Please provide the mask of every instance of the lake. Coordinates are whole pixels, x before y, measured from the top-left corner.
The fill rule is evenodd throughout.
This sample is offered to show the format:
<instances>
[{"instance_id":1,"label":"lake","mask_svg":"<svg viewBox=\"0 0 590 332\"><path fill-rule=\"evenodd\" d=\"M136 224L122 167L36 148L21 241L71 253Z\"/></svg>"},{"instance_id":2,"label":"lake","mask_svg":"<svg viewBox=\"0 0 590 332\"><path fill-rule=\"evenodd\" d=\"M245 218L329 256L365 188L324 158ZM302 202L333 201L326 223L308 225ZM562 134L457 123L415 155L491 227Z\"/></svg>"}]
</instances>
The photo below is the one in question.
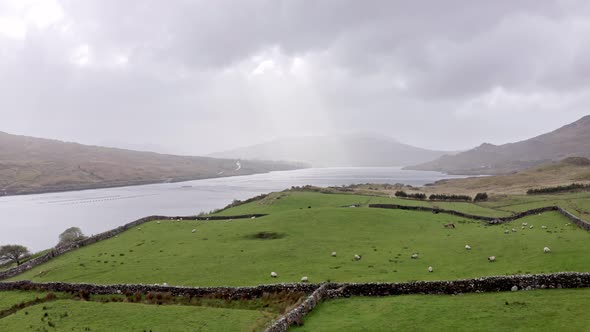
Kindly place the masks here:
<instances>
[{"instance_id":1,"label":"lake","mask_svg":"<svg viewBox=\"0 0 590 332\"><path fill-rule=\"evenodd\" d=\"M314 168L291 171L280 171L263 174L199 180L177 183L169 183L102 189L31 195L0 197L0 209L2 217L0 224L0 245L9 244L23 244L33 251L38 251L54 246L58 241L58 235L67 228L73 226L80 227L86 235L96 234L148 215L193 215L203 211L207 212L225 206L235 199L243 200L264 193L282 190L301 185L329 186L365 183L402 183L410 185L422 185L446 178L453 178L462 176L451 176L436 172L408 171L393 167L348 167L344 168Z\"/></svg>"}]
</instances>

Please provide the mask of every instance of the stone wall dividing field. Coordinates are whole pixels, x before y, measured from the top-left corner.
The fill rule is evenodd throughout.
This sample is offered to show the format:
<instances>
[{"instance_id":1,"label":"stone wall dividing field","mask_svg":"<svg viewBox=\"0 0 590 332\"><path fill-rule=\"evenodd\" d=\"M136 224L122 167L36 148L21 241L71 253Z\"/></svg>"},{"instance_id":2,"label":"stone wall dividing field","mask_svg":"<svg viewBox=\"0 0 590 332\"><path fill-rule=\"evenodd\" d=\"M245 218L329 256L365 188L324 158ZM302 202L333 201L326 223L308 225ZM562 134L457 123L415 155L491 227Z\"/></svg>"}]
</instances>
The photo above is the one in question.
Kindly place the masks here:
<instances>
[{"instance_id":1,"label":"stone wall dividing field","mask_svg":"<svg viewBox=\"0 0 590 332\"><path fill-rule=\"evenodd\" d=\"M247 287L195 287L173 286L134 284L116 284L106 285L83 283L73 283L57 282L39 283L28 281L16 281L12 282L0 282L0 291L27 290L34 290L50 292L58 292L75 293L82 292L99 295L108 295L132 293L138 292L142 294L146 294L151 292L168 293L174 296L201 297L209 296L229 300L249 299L262 297L264 293L295 292L312 293L320 286L316 284L301 283L283 284L272 284Z\"/></svg>"},{"instance_id":2,"label":"stone wall dividing field","mask_svg":"<svg viewBox=\"0 0 590 332\"><path fill-rule=\"evenodd\" d=\"M409 206L394 204L370 204L369 207L373 208L396 209L427 212L438 213L443 213L475 220L487 221L490 224L501 224L509 222L529 216L541 213L553 211L558 211L582 228L590 231L590 224L579 218L574 216L563 208L556 206L548 206L529 210L513 214L513 215L502 217L494 217L474 215L465 213L459 211L427 207L417 206Z\"/></svg>"},{"instance_id":3,"label":"stone wall dividing field","mask_svg":"<svg viewBox=\"0 0 590 332\"><path fill-rule=\"evenodd\" d=\"M328 292L330 298L357 296L384 296L418 294L453 294L512 291L514 286L519 290L544 289L577 288L586 288L590 287L590 273L565 272L550 274L515 275L507 276L496 276L479 278L448 281L417 281L397 283L360 283L338 284L334 285L339 289L334 289Z\"/></svg>"},{"instance_id":4,"label":"stone wall dividing field","mask_svg":"<svg viewBox=\"0 0 590 332\"><path fill-rule=\"evenodd\" d=\"M333 287L333 284L322 284L302 303L295 307L280 318L271 323L271 325L265 329L265 332L284 332L288 330L291 325L302 325L304 317L316 307L328 294L329 287Z\"/></svg>"},{"instance_id":5,"label":"stone wall dividing field","mask_svg":"<svg viewBox=\"0 0 590 332\"><path fill-rule=\"evenodd\" d=\"M233 300L260 298L266 293L295 292L312 293L304 301L270 324L265 331L271 332L286 331L292 325L303 324L304 316L313 310L321 301L336 298L356 296L372 296L376 297L387 296L419 294L427 294L431 295L515 291L539 289L584 288L590 287L590 273L566 272L561 273L524 275L498 276L446 281L415 281L395 283L338 283L312 284L302 283L262 285L250 287L193 287L129 284L99 285L93 284L53 282L47 283L36 283L28 281L0 282L0 291L27 290L38 290L50 292L65 292L72 293L85 292L91 294L126 294L138 292L144 294L151 292L169 293L174 296L200 297L211 296L222 299Z\"/></svg>"},{"instance_id":6,"label":"stone wall dividing field","mask_svg":"<svg viewBox=\"0 0 590 332\"><path fill-rule=\"evenodd\" d=\"M20 274L63 254L82 247L104 240L111 238L127 230L151 221L160 220L176 220L180 221L193 220L209 221L236 219L244 219L255 218L265 216L265 214L248 214L250 215L226 216L178 216L174 217L166 216L150 216L141 218L114 229L97 234L80 241L73 243L54 247L50 251L45 254L30 260L21 265L4 271L0 271L0 280L4 280Z\"/></svg>"},{"instance_id":7,"label":"stone wall dividing field","mask_svg":"<svg viewBox=\"0 0 590 332\"><path fill-rule=\"evenodd\" d=\"M567 218L579 227L588 231L590 231L590 223L572 214L566 210L562 208L558 208L558 211Z\"/></svg>"}]
</instances>

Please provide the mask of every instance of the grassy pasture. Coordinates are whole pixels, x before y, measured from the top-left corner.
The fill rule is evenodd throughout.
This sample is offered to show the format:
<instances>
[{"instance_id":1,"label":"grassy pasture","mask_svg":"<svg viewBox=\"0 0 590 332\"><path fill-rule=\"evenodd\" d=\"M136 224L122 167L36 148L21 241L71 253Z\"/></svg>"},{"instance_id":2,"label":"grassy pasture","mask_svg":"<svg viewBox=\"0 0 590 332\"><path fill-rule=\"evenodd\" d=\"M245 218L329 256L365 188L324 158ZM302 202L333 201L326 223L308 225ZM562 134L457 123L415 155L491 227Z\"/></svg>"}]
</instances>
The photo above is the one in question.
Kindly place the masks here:
<instances>
[{"instance_id":1,"label":"grassy pasture","mask_svg":"<svg viewBox=\"0 0 590 332\"><path fill-rule=\"evenodd\" d=\"M467 294L459 296L439 295L411 295L374 298L368 297L357 297L333 300L321 303L306 317L304 326L290 329L294 331L588 331L590 324L590 318L587 314L587 309L590 305L590 289L543 290L495 293Z\"/></svg>"},{"instance_id":2,"label":"grassy pasture","mask_svg":"<svg viewBox=\"0 0 590 332\"><path fill-rule=\"evenodd\" d=\"M151 331L247 331L260 330L271 318L267 312L252 310L230 309L173 305L152 305L116 302L103 303L67 300L58 300L53 302L43 303L21 310L14 314L0 320L0 331L8 332L17 331Z\"/></svg>"},{"instance_id":3,"label":"grassy pasture","mask_svg":"<svg viewBox=\"0 0 590 332\"><path fill-rule=\"evenodd\" d=\"M167 283L171 285L204 286L240 286L297 281L308 275L310 282L354 282L458 279L491 275L572 271L587 271L590 264L590 234L572 225L566 226L569 221L556 212L532 216L501 226L488 226L478 222L444 214L367 208L342 208L356 203L380 202L388 198L310 193L280 193L259 202L254 202L223 211L224 214L271 213L263 218L228 221L173 221L151 222L112 238L66 254L14 278L19 280L109 283ZM521 221L534 225L534 229L521 229ZM447 229L442 226L451 221L457 229ZM488 263L487 256L497 256L496 263ZM352 259L355 253L363 256L359 262ZM552 248L551 254L542 253L545 246ZM411 253L419 253L419 259L410 259ZM270 271L278 272L279 278L270 277ZM474 249L468 251L463 248L467 243ZM512 228L517 231L504 234L504 230ZM428 266L433 266L435 272L427 273ZM331 257L331 251L337 251L337 257Z\"/></svg>"},{"instance_id":4,"label":"grassy pasture","mask_svg":"<svg viewBox=\"0 0 590 332\"><path fill-rule=\"evenodd\" d=\"M0 311L7 309L13 306L22 302L26 302L35 300L37 298L44 298L47 293L45 292L20 291L0 291Z\"/></svg>"}]
</instances>

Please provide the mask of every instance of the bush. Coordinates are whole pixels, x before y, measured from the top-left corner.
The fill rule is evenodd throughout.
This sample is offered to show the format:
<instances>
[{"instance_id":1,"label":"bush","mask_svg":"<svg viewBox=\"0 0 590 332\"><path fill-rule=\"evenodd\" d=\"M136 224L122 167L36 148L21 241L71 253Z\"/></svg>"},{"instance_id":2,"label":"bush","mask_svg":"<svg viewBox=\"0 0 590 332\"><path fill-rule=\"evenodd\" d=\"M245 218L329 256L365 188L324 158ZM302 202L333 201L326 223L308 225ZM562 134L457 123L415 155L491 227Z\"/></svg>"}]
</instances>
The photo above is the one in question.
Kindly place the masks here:
<instances>
[{"instance_id":1,"label":"bush","mask_svg":"<svg viewBox=\"0 0 590 332\"><path fill-rule=\"evenodd\" d=\"M487 193L483 192L485 193L477 193L474 199L474 202L485 201L489 200L488 199L488 197Z\"/></svg>"},{"instance_id":2,"label":"bush","mask_svg":"<svg viewBox=\"0 0 590 332\"><path fill-rule=\"evenodd\" d=\"M396 191L395 194L396 197L400 197L404 198L408 197L407 193L403 191Z\"/></svg>"},{"instance_id":3,"label":"bush","mask_svg":"<svg viewBox=\"0 0 590 332\"><path fill-rule=\"evenodd\" d=\"M543 194L550 193L554 193L574 191L581 191L590 190L590 184L585 184L574 183L565 186L545 187L546 188L529 189L527 192L528 195Z\"/></svg>"},{"instance_id":4,"label":"bush","mask_svg":"<svg viewBox=\"0 0 590 332\"><path fill-rule=\"evenodd\" d=\"M450 201L472 201L472 197L465 195L459 195L451 194L453 195L441 194L432 194L429 196L429 200Z\"/></svg>"},{"instance_id":5,"label":"bush","mask_svg":"<svg viewBox=\"0 0 590 332\"><path fill-rule=\"evenodd\" d=\"M422 193L419 193L409 194L403 191L396 191L395 194L396 197L405 198L417 199L421 200L426 199L426 195Z\"/></svg>"}]
</instances>

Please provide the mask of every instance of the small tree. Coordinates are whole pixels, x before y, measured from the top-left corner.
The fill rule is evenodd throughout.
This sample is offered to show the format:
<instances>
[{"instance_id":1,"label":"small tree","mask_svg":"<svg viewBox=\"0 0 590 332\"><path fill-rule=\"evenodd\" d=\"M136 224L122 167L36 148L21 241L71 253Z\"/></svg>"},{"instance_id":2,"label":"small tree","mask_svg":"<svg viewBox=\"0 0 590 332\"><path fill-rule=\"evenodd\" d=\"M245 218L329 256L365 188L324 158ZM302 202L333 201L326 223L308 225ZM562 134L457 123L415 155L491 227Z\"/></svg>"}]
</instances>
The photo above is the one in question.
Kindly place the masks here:
<instances>
[{"instance_id":1,"label":"small tree","mask_svg":"<svg viewBox=\"0 0 590 332\"><path fill-rule=\"evenodd\" d=\"M21 245L5 245L0 247L0 262L6 262L4 261L12 262L16 262L17 266L21 264L21 260L26 257L30 255L29 250L25 247Z\"/></svg>"},{"instance_id":2,"label":"small tree","mask_svg":"<svg viewBox=\"0 0 590 332\"><path fill-rule=\"evenodd\" d=\"M68 244L82 240L86 238L86 237L78 227L71 227L67 229L64 232L59 235L59 241L58 245L61 245Z\"/></svg>"}]
</instances>

